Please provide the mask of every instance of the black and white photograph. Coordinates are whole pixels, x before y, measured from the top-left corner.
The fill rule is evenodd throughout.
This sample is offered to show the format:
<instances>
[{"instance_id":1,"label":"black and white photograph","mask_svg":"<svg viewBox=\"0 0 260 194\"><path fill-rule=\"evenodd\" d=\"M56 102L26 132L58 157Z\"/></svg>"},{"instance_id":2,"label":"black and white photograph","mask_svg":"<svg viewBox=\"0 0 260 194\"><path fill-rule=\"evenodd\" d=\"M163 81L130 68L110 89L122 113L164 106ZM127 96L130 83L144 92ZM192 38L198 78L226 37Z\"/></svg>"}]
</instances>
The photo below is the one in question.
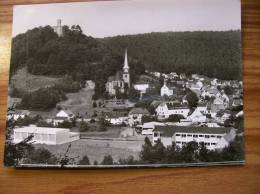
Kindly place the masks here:
<instances>
[{"instance_id":1,"label":"black and white photograph","mask_svg":"<svg viewBox=\"0 0 260 194\"><path fill-rule=\"evenodd\" d=\"M13 19L11 56L8 93L8 102L4 166L24 167L79 168L171 167L221 165L238 165L245 163L244 148L243 79L243 69L241 51L241 0L112 0L110 1L98 1L48 4L18 5L13 8Z\"/></svg>"}]
</instances>

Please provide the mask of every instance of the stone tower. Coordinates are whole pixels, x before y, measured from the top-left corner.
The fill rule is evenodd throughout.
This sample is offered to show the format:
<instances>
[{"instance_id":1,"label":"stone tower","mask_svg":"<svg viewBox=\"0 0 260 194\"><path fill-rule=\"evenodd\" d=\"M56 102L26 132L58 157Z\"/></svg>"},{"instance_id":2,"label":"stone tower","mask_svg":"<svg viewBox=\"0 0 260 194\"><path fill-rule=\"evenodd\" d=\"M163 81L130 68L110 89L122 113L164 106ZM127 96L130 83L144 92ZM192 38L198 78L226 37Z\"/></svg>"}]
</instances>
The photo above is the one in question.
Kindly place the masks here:
<instances>
[{"instance_id":1,"label":"stone tower","mask_svg":"<svg viewBox=\"0 0 260 194\"><path fill-rule=\"evenodd\" d=\"M57 26L54 27L54 31L58 34L59 37L63 36L63 30L62 21L63 20L59 19L57 21Z\"/></svg>"},{"instance_id":2,"label":"stone tower","mask_svg":"<svg viewBox=\"0 0 260 194\"><path fill-rule=\"evenodd\" d=\"M125 57L123 69L123 81L128 84L128 87L130 87L130 75L128 62L127 53L127 48L125 51Z\"/></svg>"}]
</instances>

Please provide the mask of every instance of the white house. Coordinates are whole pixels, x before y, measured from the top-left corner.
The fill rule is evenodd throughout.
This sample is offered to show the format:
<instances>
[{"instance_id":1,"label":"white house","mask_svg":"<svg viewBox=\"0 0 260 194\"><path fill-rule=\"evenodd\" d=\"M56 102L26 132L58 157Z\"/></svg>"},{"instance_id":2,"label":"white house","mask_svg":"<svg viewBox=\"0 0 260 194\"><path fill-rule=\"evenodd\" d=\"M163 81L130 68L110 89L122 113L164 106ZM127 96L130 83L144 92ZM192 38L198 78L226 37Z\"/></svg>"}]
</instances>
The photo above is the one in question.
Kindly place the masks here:
<instances>
[{"instance_id":1,"label":"white house","mask_svg":"<svg viewBox=\"0 0 260 194\"><path fill-rule=\"evenodd\" d=\"M155 110L157 114L158 117L163 118L169 118L170 115L178 114L183 116L185 118L187 117L190 110L187 106L183 106L175 104L167 103L161 103Z\"/></svg>"},{"instance_id":2,"label":"white house","mask_svg":"<svg viewBox=\"0 0 260 194\"><path fill-rule=\"evenodd\" d=\"M33 135L33 137L32 142L38 144L47 144L51 145L62 144L74 141L79 139L79 134L77 133L72 132L71 133L69 129L61 128L51 128L41 127L31 126L28 126L20 128L15 128L14 131L14 137L13 141L14 143L18 143L22 141L31 135Z\"/></svg>"},{"instance_id":3,"label":"white house","mask_svg":"<svg viewBox=\"0 0 260 194\"><path fill-rule=\"evenodd\" d=\"M149 88L149 84L147 83L136 83L138 84L134 84L134 89L138 91L142 94L145 94L148 88Z\"/></svg>"},{"instance_id":4,"label":"white house","mask_svg":"<svg viewBox=\"0 0 260 194\"><path fill-rule=\"evenodd\" d=\"M57 125L60 123L64 122L65 121L71 121L75 116L75 115L72 111L68 110L60 110L56 115L56 117L52 120L54 125L56 126Z\"/></svg>"},{"instance_id":5,"label":"white house","mask_svg":"<svg viewBox=\"0 0 260 194\"><path fill-rule=\"evenodd\" d=\"M165 81L163 86L162 86L161 90L160 94L161 92L161 96L166 96L164 95L168 96L172 96L174 92L174 88L171 88L167 86L166 81Z\"/></svg>"},{"instance_id":6,"label":"white house","mask_svg":"<svg viewBox=\"0 0 260 194\"><path fill-rule=\"evenodd\" d=\"M127 124L128 122L128 114L125 112L108 112L110 113L106 113L105 116L105 120L109 122L110 124L115 125L122 125L123 123Z\"/></svg>"},{"instance_id":7,"label":"white house","mask_svg":"<svg viewBox=\"0 0 260 194\"><path fill-rule=\"evenodd\" d=\"M86 80L86 84L85 84L87 88L91 89L95 89L95 82L91 80Z\"/></svg>"},{"instance_id":8,"label":"white house","mask_svg":"<svg viewBox=\"0 0 260 194\"><path fill-rule=\"evenodd\" d=\"M187 119L189 119L194 123L201 123L206 122L207 118L206 116L201 113L201 112L197 107L188 117Z\"/></svg>"},{"instance_id":9,"label":"white house","mask_svg":"<svg viewBox=\"0 0 260 194\"><path fill-rule=\"evenodd\" d=\"M19 119L24 119L25 117L30 115L31 113L30 111L26 110L14 110L16 111L12 111L7 117L8 120L12 118L13 119L16 121Z\"/></svg>"},{"instance_id":10,"label":"white house","mask_svg":"<svg viewBox=\"0 0 260 194\"><path fill-rule=\"evenodd\" d=\"M161 142L166 146L172 145L172 141L173 142L182 149L182 146L190 142L194 141L198 143L204 143L204 144L209 150L222 149L228 146L229 146L230 142L235 138L236 134L235 129L231 128L227 128L221 127L216 128L210 127L212 128L204 127L196 127L188 126L184 127L178 126L156 126L153 132L153 142L154 144L160 139Z\"/></svg>"},{"instance_id":11,"label":"white house","mask_svg":"<svg viewBox=\"0 0 260 194\"><path fill-rule=\"evenodd\" d=\"M128 122L131 127L135 125L141 124L142 122L142 117L145 116L149 116L150 114L148 110L144 108L139 108L140 107L136 108L132 108L129 113L128 116Z\"/></svg>"},{"instance_id":12,"label":"white house","mask_svg":"<svg viewBox=\"0 0 260 194\"><path fill-rule=\"evenodd\" d=\"M142 131L141 134L144 135L152 135L153 133L153 129L154 131L155 126L165 126L165 124L160 122L146 122L148 123L143 123L142 127Z\"/></svg>"}]
</instances>

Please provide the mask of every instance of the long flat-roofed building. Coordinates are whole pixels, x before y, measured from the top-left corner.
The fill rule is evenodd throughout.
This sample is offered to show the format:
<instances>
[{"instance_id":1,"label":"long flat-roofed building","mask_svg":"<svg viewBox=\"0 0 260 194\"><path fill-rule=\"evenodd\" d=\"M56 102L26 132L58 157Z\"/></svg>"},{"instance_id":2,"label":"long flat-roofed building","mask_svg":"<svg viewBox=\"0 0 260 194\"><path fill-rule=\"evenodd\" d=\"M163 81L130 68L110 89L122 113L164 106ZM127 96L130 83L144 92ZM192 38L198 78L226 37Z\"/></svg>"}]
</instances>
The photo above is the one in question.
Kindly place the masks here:
<instances>
[{"instance_id":1,"label":"long flat-roofed building","mask_svg":"<svg viewBox=\"0 0 260 194\"><path fill-rule=\"evenodd\" d=\"M79 139L79 134L77 133L72 132L71 133L69 129L61 128L51 128L43 127L31 126L28 126L20 128L15 128L14 131L14 137L13 139L14 143L18 143L22 141L31 135L33 135L33 143L54 145L58 144L62 144L74 141Z\"/></svg>"},{"instance_id":2,"label":"long flat-roofed building","mask_svg":"<svg viewBox=\"0 0 260 194\"><path fill-rule=\"evenodd\" d=\"M173 141L177 146L181 147L186 144L190 142L194 141L198 143L204 143L208 149L213 150L218 149L222 149L228 146L232 140L234 140L236 133L234 128L214 127L195 127L187 126L189 127L175 126L156 126L153 132L153 142L154 144L160 139L162 143L166 146L172 145Z\"/></svg>"}]
</instances>

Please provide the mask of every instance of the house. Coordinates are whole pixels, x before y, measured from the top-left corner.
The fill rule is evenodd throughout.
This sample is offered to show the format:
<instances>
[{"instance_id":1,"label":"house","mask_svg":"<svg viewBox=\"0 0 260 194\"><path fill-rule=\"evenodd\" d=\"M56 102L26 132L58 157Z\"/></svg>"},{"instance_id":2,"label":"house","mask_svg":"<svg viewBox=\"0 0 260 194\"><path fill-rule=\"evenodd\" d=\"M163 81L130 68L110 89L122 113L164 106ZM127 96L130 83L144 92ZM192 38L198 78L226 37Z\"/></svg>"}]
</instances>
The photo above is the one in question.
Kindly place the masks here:
<instances>
[{"instance_id":1,"label":"house","mask_svg":"<svg viewBox=\"0 0 260 194\"><path fill-rule=\"evenodd\" d=\"M160 122L146 122L148 123L143 123L141 130L141 134L144 135L152 135L153 133L153 129L154 131L155 126L165 126L165 124Z\"/></svg>"},{"instance_id":2,"label":"house","mask_svg":"<svg viewBox=\"0 0 260 194\"><path fill-rule=\"evenodd\" d=\"M186 74L185 73L181 73L179 77L180 77L181 80L186 79Z\"/></svg>"},{"instance_id":3,"label":"house","mask_svg":"<svg viewBox=\"0 0 260 194\"><path fill-rule=\"evenodd\" d=\"M175 88L176 87L168 87L166 83L166 81L164 81L164 85L162 86L161 90L160 94L161 92L161 96L172 96L174 94Z\"/></svg>"},{"instance_id":4,"label":"house","mask_svg":"<svg viewBox=\"0 0 260 194\"><path fill-rule=\"evenodd\" d=\"M209 112L212 118L215 118L218 112L222 110L225 110L225 106L222 104L211 104L209 110Z\"/></svg>"},{"instance_id":5,"label":"house","mask_svg":"<svg viewBox=\"0 0 260 194\"><path fill-rule=\"evenodd\" d=\"M212 86L216 86L218 82L218 79L215 78L211 80L211 84Z\"/></svg>"},{"instance_id":6,"label":"house","mask_svg":"<svg viewBox=\"0 0 260 194\"><path fill-rule=\"evenodd\" d=\"M128 114L127 112L119 111L115 111L111 112L105 113L105 120L109 122L110 124L114 125L118 125L127 124L128 122Z\"/></svg>"},{"instance_id":7,"label":"house","mask_svg":"<svg viewBox=\"0 0 260 194\"><path fill-rule=\"evenodd\" d=\"M57 116L53 119L52 120L53 123L56 127L59 123L63 123L65 121L70 121L75 118L75 114L72 111L68 110L61 110L55 115Z\"/></svg>"},{"instance_id":8,"label":"house","mask_svg":"<svg viewBox=\"0 0 260 194\"><path fill-rule=\"evenodd\" d=\"M85 84L86 86L86 88L91 89L95 89L95 82L94 82L91 80L86 80Z\"/></svg>"},{"instance_id":9,"label":"house","mask_svg":"<svg viewBox=\"0 0 260 194\"><path fill-rule=\"evenodd\" d=\"M200 110L197 108L188 116L187 120L188 119L190 120L194 123L201 123L206 122L207 118L206 116L202 114Z\"/></svg>"},{"instance_id":10,"label":"house","mask_svg":"<svg viewBox=\"0 0 260 194\"><path fill-rule=\"evenodd\" d=\"M18 109L14 111L11 111L9 115L7 117L8 120L13 119L15 120L13 121L17 121L19 119L24 119L25 117L30 115L32 113L28 110L18 110Z\"/></svg>"},{"instance_id":11,"label":"house","mask_svg":"<svg viewBox=\"0 0 260 194\"><path fill-rule=\"evenodd\" d=\"M243 106L243 100L240 98L234 98L232 102L232 106L234 107Z\"/></svg>"},{"instance_id":12,"label":"house","mask_svg":"<svg viewBox=\"0 0 260 194\"><path fill-rule=\"evenodd\" d=\"M105 87L106 87L106 93L107 91L109 95L115 95L118 93L116 92L123 93L124 93L126 88L129 88L130 86L130 68L128 64L127 51L126 49L125 52L125 58L124 62L123 71L119 71L113 76L111 76L109 77Z\"/></svg>"},{"instance_id":13,"label":"house","mask_svg":"<svg viewBox=\"0 0 260 194\"><path fill-rule=\"evenodd\" d=\"M150 116L150 115L149 111L145 108L142 108L138 107L136 108L132 108L129 113L128 116L128 120L129 124L131 127L142 123L142 117L145 116Z\"/></svg>"},{"instance_id":14,"label":"house","mask_svg":"<svg viewBox=\"0 0 260 194\"><path fill-rule=\"evenodd\" d=\"M141 82L134 84L134 89L140 92L140 94L145 94L147 90L149 87L149 83L144 83Z\"/></svg>"},{"instance_id":15,"label":"house","mask_svg":"<svg viewBox=\"0 0 260 194\"><path fill-rule=\"evenodd\" d=\"M208 104L204 103L200 102L202 103L198 103L197 108L202 114L208 114L207 105Z\"/></svg>"},{"instance_id":16,"label":"house","mask_svg":"<svg viewBox=\"0 0 260 194\"><path fill-rule=\"evenodd\" d=\"M228 146L229 146L230 142L233 141L236 136L236 134L235 129L231 128L217 127L218 128L212 127L204 127L184 126L156 126L154 130L153 131L153 144L154 144L160 139L164 146L168 146L173 144L171 143L173 142L182 149L182 146L190 142L194 141L198 143L203 143L209 150L222 149Z\"/></svg>"},{"instance_id":17,"label":"house","mask_svg":"<svg viewBox=\"0 0 260 194\"><path fill-rule=\"evenodd\" d=\"M34 126L30 125L32 126L28 126L20 128L15 128L14 131L14 137L13 141L14 143L18 143L22 141L28 137L28 136L33 135L33 137L32 142L36 144L44 144L53 145L62 144L78 140L79 138L79 134L77 133L72 132L71 133L69 129L61 128L56 128L38 127Z\"/></svg>"},{"instance_id":18,"label":"house","mask_svg":"<svg viewBox=\"0 0 260 194\"><path fill-rule=\"evenodd\" d=\"M174 103L166 103L164 102L160 104L155 110L157 114L158 118L166 119L169 118L170 115L178 114L181 115L185 118L187 117L190 110L187 106Z\"/></svg>"},{"instance_id":19,"label":"house","mask_svg":"<svg viewBox=\"0 0 260 194\"><path fill-rule=\"evenodd\" d=\"M212 86L214 87L211 86L211 87L208 86L202 89L202 91L201 96L205 99L207 97L211 98L212 97L221 96L220 92L219 91L216 87Z\"/></svg>"}]
</instances>

